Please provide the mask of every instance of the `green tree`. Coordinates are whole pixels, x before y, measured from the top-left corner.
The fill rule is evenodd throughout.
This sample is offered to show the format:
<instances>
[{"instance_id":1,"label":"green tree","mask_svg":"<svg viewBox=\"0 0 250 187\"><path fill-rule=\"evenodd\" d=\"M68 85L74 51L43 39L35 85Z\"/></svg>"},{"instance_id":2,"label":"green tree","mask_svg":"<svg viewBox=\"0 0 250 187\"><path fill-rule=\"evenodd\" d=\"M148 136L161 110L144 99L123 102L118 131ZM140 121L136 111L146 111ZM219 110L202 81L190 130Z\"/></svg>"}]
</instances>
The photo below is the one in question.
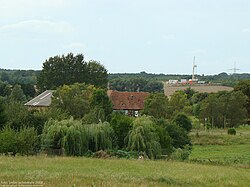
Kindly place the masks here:
<instances>
[{"instance_id":1,"label":"green tree","mask_svg":"<svg viewBox=\"0 0 250 187\"><path fill-rule=\"evenodd\" d=\"M7 121L7 119L4 106L3 99L0 98L0 130L3 129L4 125Z\"/></svg>"},{"instance_id":2,"label":"green tree","mask_svg":"<svg viewBox=\"0 0 250 187\"><path fill-rule=\"evenodd\" d=\"M148 81L146 85L144 86L143 91L152 93L156 93L158 92L163 93L163 83L159 81L155 81L151 80L152 81Z\"/></svg>"},{"instance_id":3,"label":"green tree","mask_svg":"<svg viewBox=\"0 0 250 187\"><path fill-rule=\"evenodd\" d=\"M0 81L0 96L5 97L10 95L11 93L11 85L8 84L4 82Z\"/></svg>"},{"instance_id":4,"label":"green tree","mask_svg":"<svg viewBox=\"0 0 250 187\"><path fill-rule=\"evenodd\" d=\"M166 118L168 116L169 112L169 108L168 103L169 103L168 99L165 95L161 93L156 93L158 94L152 94L148 97L146 99L144 103L144 108L142 113L148 115L152 116L156 118Z\"/></svg>"},{"instance_id":5,"label":"green tree","mask_svg":"<svg viewBox=\"0 0 250 187\"><path fill-rule=\"evenodd\" d=\"M13 88L10 95L9 99L12 101L24 103L26 100L26 96L25 96L21 87L21 86L16 84Z\"/></svg>"},{"instance_id":6,"label":"green tree","mask_svg":"<svg viewBox=\"0 0 250 187\"><path fill-rule=\"evenodd\" d=\"M215 126L223 128L228 127L232 127L237 126L243 123L246 118L247 112L245 108L245 104L247 100L246 96L244 96L242 92L238 91L233 91L229 92L219 92L216 94L211 94L205 99L201 102L200 109L200 118L204 120L204 123L209 122L213 128Z\"/></svg>"},{"instance_id":7,"label":"green tree","mask_svg":"<svg viewBox=\"0 0 250 187\"><path fill-rule=\"evenodd\" d=\"M131 117L127 116L117 113L116 113L112 116L111 123L110 121L111 126L114 130L115 134L117 138L117 143L119 148L124 148L126 147L125 143L125 139L128 134L129 131L131 130L132 126L133 119Z\"/></svg>"},{"instance_id":8,"label":"green tree","mask_svg":"<svg viewBox=\"0 0 250 187\"><path fill-rule=\"evenodd\" d=\"M185 110L185 107L189 107L190 106L187 98L187 94L183 91L179 90L181 91L177 91L172 95L171 96L169 101L169 105L171 112L171 116L175 116L177 113L182 112Z\"/></svg>"},{"instance_id":9,"label":"green tree","mask_svg":"<svg viewBox=\"0 0 250 187\"><path fill-rule=\"evenodd\" d=\"M107 81L107 70L100 63L93 61L88 62L84 61L84 55L80 54L74 56L72 53L65 55L52 57L47 60L43 63L43 68L38 78L38 84L37 82L38 88L42 91L48 89L54 89L65 84L68 85L76 83L80 83L93 84L98 87L106 87Z\"/></svg>"},{"instance_id":10,"label":"green tree","mask_svg":"<svg viewBox=\"0 0 250 187\"><path fill-rule=\"evenodd\" d=\"M103 118L98 118L102 121L110 121L112 111L113 111L112 103L107 95L107 94L106 90L102 89L97 89L93 91L93 94L90 101L90 107L95 110L97 115L101 113L99 112L103 112L104 114Z\"/></svg>"},{"instance_id":11,"label":"green tree","mask_svg":"<svg viewBox=\"0 0 250 187\"><path fill-rule=\"evenodd\" d=\"M1 131L0 132L0 153L3 153L8 154L8 152L12 152L15 156L18 151L18 145L17 147L18 141L18 137L16 131L8 127L6 127Z\"/></svg>"},{"instance_id":12,"label":"green tree","mask_svg":"<svg viewBox=\"0 0 250 187\"><path fill-rule=\"evenodd\" d=\"M93 93L94 89L95 90L94 86L90 85L87 85L83 83L76 83L72 85L65 85L58 88L53 94L51 106L52 107L58 108L67 113L75 118L81 118L85 115L89 113L90 109L90 104Z\"/></svg>"},{"instance_id":13,"label":"green tree","mask_svg":"<svg viewBox=\"0 0 250 187\"><path fill-rule=\"evenodd\" d=\"M84 125L86 126L88 141L88 149L92 151L97 151L101 150L112 149L115 144L116 144L115 140L115 136L114 131L108 122L103 122L105 123L100 122L97 124Z\"/></svg>"},{"instance_id":14,"label":"green tree","mask_svg":"<svg viewBox=\"0 0 250 187\"><path fill-rule=\"evenodd\" d=\"M20 130L17 134L17 141L18 153L20 153L22 155L28 155L33 154L35 153L35 149L37 145L38 142L37 141L38 139L36 131L34 127L30 128L24 128Z\"/></svg>"},{"instance_id":15,"label":"green tree","mask_svg":"<svg viewBox=\"0 0 250 187\"><path fill-rule=\"evenodd\" d=\"M167 124L166 126L166 130L171 138L172 138L173 142L173 147L175 148L179 148L183 149L186 145L191 145L191 142L189 138L186 130L185 129L178 126L174 124Z\"/></svg>"},{"instance_id":16,"label":"green tree","mask_svg":"<svg viewBox=\"0 0 250 187\"><path fill-rule=\"evenodd\" d=\"M201 102L200 109L200 119L203 120L205 125L211 124L211 127L218 126L219 124L219 118L222 116L223 104L218 98L216 94L211 94Z\"/></svg>"},{"instance_id":17,"label":"green tree","mask_svg":"<svg viewBox=\"0 0 250 187\"><path fill-rule=\"evenodd\" d=\"M174 123L184 129L188 132L190 132L192 128L192 124L190 119L184 114L182 113L178 113L180 114L177 114L173 120L173 124Z\"/></svg>"},{"instance_id":18,"label":"green tree","mask_svg":"<svg viewBox=\"0 0 250 187\"><path fill-rule=\"evenodd\" d=\"M139 118L138 118L133 121L133 126L128 135L128 149L132 151L136 151L140 154L141 152L146 154L149 158L158 158L161 154L161 146L159 142L159 137L154 127L154 123L149 117L143 116Z\"/></svg>"},{"instance_id":19,"label":"green tree","mask_svg":"<svg viewBox=\"0 0 250 187\"><path fill-rule=\"evenodd\" d=\"M88 78L87 83L90 84L95 85L97 87L105 88L107 87L108 79L107 69L101 64L98 62L92 60L87 63Z\"/></svg>"},{"instance_id":20,"label":"green tree","mask_svg":"<svg viewBox=\"0 0 250 187\"><path fill-rule=\"evenodd\" d=\"M250 119L250 79L246 80L241 80L238 84L234 89L236 91L242 91L244 95L245 94L247 97L246 108L248 112L248 119Z\"/></svg>"}]
</instances>

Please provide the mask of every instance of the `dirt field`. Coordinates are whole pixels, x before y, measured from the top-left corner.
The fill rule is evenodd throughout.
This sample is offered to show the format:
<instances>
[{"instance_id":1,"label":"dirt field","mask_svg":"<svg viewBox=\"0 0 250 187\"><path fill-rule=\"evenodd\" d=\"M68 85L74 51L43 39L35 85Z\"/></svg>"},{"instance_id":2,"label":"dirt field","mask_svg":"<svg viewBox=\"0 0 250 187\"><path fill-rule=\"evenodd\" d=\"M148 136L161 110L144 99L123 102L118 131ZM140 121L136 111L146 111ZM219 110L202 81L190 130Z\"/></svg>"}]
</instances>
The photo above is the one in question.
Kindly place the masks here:
<instances>
[{"instance_id":1,"label":"dirt field","mask_svg":"<svg viewBox=\"0 0 250 187\"><path fill-rule=\"evenodd\" d=\"M179 85L170 85L166 83L164 83L164 93L167 97L168 96L172 95L175 91L180 90L184 90L190 87L196 91L202 93L202 92L213 93L220 91L231 91L234 89L231 87L212 85Z\"/></svg>"}]
</instances>

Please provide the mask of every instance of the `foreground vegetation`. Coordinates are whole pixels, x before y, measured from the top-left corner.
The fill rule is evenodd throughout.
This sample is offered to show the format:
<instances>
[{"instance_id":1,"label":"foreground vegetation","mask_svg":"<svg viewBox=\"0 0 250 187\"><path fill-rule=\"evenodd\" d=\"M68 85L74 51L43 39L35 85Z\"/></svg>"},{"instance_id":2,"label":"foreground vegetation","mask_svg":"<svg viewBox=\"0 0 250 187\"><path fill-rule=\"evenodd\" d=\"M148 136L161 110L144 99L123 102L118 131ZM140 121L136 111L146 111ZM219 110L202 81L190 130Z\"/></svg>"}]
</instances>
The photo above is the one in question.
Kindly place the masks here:
<instances>
[{"instance_id":1,"label":"foreground vegetation","mask_svg":"<svg viewBox=\"0 0 250 187\"><path fill-rule=\"evenodd\" d=\"M3 181L43 181L46 186L74 186L248 186L250 182L250 170L226 166L219 166L203 165L192 163L165 161L136 160L110 159L99 159L76 157L51 157L51 158L41 156L37 157L18 157L14 158L10 157L0 157L0 179Z\"/></svg>"},{"instance_id":2,"label":"foreground vegetation","mask_svg":"<svg viewBox=\"0 0 250 187\"><path fill-rule=\"evenodd\" d=\"M196 162L209 164L224 165L230 165L237 166L250 169L250 126L244 126L236 129L237 133L235 136L231 135L228 135L226 130L220 129L216 129L208 131L204 131L194 130L190 135L193 146L192 152L190 156L190 160Z\"/></svg>"},{"instance_id":3,"label":"foreground vegetation","mask_svg":"<svg viewBox=\"0 0 250 187\"><path fill-rule=\"evenodd\" d=\"M0 180L6 182L13 181L17 182L22 181L34 182L38 181L42 181L45 186L138 186L248 186L250 181L250 126L236 128L237 133L235 136L227 134L227 131L218 129L206 131L195 129L190 133L190 137L193 144L193 148L189 160L183 162L179 162L172 160L154 160L120 159L115 158L101 159L81 157L51 157L40 154L36 156L20 156L12 157L0 156Z\"/></svg>"}]
</instances>

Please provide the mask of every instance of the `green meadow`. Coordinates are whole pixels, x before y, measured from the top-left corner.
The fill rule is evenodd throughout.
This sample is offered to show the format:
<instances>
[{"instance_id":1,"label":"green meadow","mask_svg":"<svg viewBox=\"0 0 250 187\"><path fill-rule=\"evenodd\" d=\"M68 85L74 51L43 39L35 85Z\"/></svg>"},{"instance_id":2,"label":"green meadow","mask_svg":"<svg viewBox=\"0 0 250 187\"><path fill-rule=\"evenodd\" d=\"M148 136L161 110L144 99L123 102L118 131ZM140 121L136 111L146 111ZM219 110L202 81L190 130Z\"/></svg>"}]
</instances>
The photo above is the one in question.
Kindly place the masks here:
<instances>
[{"instance_id":1,"label":"green meadow","mask_svg":"<svg viewBox=\"0 0 250 187\"><path fill-rule=\"evenodd\" d=\"M76 158L70 157L51 157L51 158L39 156L37 157L0 157L0 166L1 170L0 175L1 182L16 181L42 181L45 186L128 186L249 186L250 182L250 169L229 166L211 165L207 165L195 163L191 163L170 161L131 160L119 159L102 159L84 158L80 157Z\"/></svg>"},{"instance_id":2,"label":"green meadow","mask_svg":"<svg viewBox=\"0 0 250 187\"><path fill-rule=\"evenodd\" d=\"M226 130L200 131L194 130L190 135L194 146L189 160L184 162L179 162L171 160L134 160L110 158L108 159L100 159L81 157L50 157L45 155L31 156L27 157L23 156L10 157L4 156L0 156L0 178L1 184L6 184L12 182L42 182L43 186L153 186L226 186L249 186L250 182L250 127L237 128L236 136L227 135Z\"/></svg>"}]
</instances>

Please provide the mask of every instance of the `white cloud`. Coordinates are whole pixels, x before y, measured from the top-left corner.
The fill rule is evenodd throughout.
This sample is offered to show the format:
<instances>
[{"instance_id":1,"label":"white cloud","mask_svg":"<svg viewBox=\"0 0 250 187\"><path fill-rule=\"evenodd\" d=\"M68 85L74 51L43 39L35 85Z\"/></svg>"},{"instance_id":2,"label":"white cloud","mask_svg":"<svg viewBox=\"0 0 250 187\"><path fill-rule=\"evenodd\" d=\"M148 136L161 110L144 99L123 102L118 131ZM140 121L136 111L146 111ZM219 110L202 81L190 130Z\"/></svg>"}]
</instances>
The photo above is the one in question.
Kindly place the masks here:
<instances>
[{"instance_id":1,"label":"white cloud","mask_svg":"<svg viewBox=\"0 0 250 187\"><path fill-rule=\"evenodd\" d=\"M175 40L175 38L176 38L174 34L168 34L170 35L165 35L163 36L163 40Z\"/></svg>"},{"instance_id":2,"label":"white cloud","mask_svg":"<svg viewBox=\"0 0 250 187\"><path fill-rule=\"evenodd\" d=\"M203 55L207 54L207 50L205 49L195 49L188 52L190 54L196 55L200 54Z\"/></svg>"},{"instance_id":3,"label":"white cloud","mask_svg":"<svg viewBox=\"0 0 250 187\"><path fill-rule=\"evenodd\" d=\"M82 43L78 42L72 42L74 43L70 43L69 45L64 46L64 48L70 52L77 53L83 53L83 51L86 47L86 45Z\"/></svg>"},{"instance_id":4,"label":"white cloud","mask_svg":"<svg viewBox=\"0 0 250 187\"><path fill-rule=\"evenodd\" d=\"M26 21L22 21L17 23L0 26L0 33L7 35L13 35L17 36L21 34L65 34L69 34L73 32L73 28L66 22L58 22L43 20L30 20Z\"/></svg>"},{"instance_id":5,"label":"white cloud","mask_svg":"<svg viewBox=\"0 0 250 187\"><path fill-rule=\"evenodd\" d=\"M41 10L54 9L56 10L57 8L66 7L72 2L69 0L0 0L0 18L4 18L17 17L20 15L20 16L24 14L31 14Z\"/></svg>"},{"instance_id":6,"label":"white cloud","mask_svg":"<svg viewBox=\"0 0 250 187\"><path fill-rule=\"evenodd\" d=\"M246 28L241 31L243 32L250 32L250 28Z\"/></svg>"}]
</instances>

